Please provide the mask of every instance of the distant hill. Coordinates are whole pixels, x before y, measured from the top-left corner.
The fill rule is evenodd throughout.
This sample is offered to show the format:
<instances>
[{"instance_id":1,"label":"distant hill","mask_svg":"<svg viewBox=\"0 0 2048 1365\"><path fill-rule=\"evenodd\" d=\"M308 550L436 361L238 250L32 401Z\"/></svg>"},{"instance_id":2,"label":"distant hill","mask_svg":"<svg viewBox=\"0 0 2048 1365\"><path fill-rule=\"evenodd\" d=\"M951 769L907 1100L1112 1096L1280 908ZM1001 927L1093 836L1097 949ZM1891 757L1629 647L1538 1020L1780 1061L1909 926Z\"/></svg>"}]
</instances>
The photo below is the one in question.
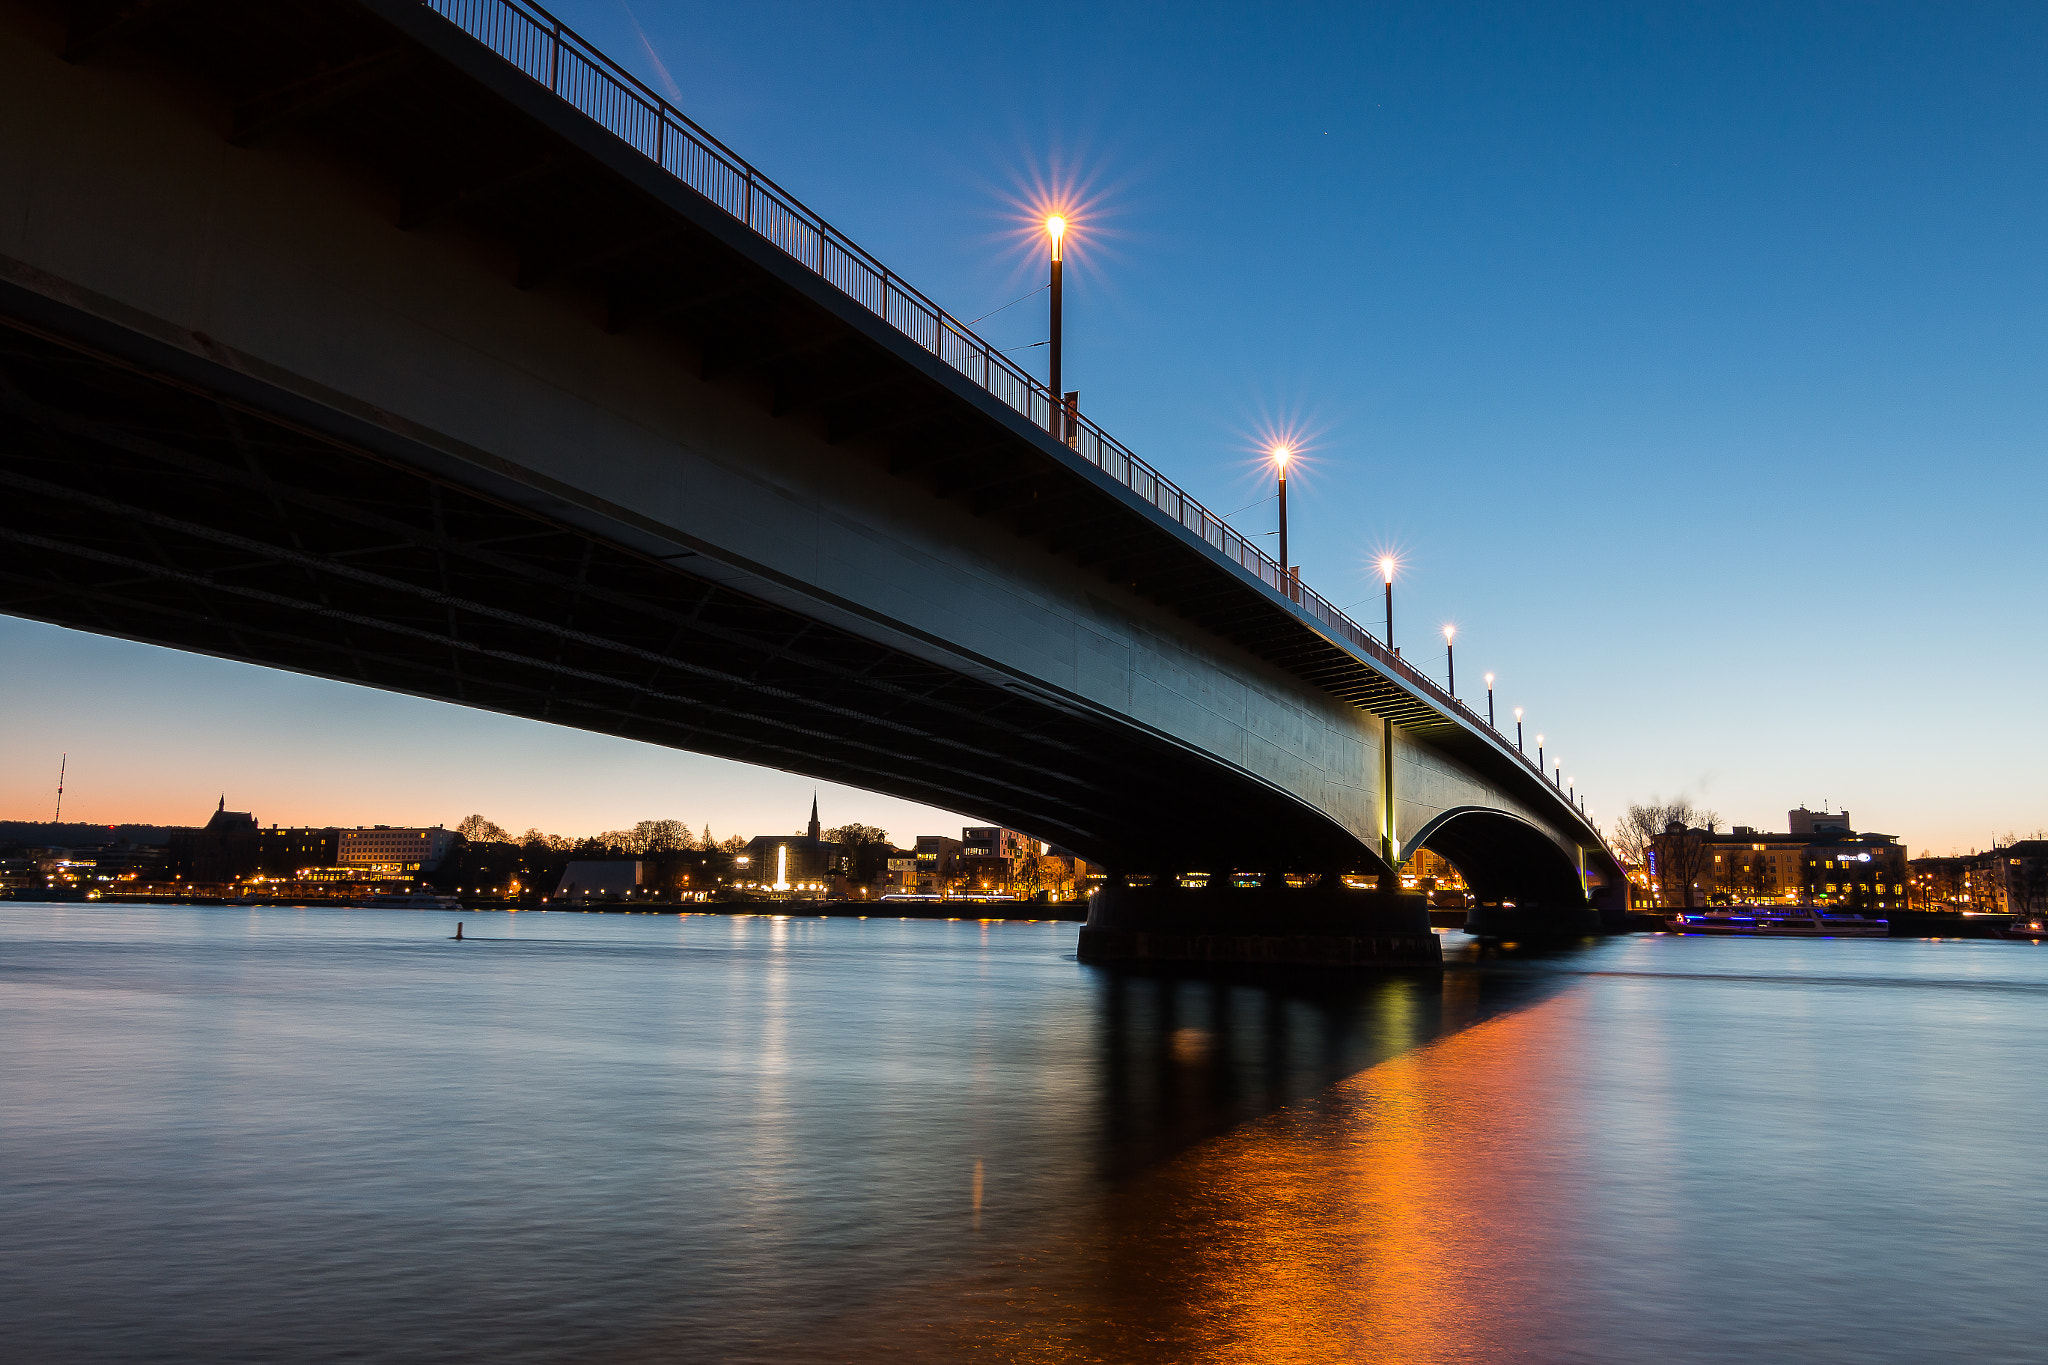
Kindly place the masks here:
<instances>
[{"instance_id":1,"label":"distant hill","mask_svg":"<svg viewBox=\"0 0 2048 1365\"><path fill-rule=\"evenodd\" d=\"M66 847L107 844L122 841L138 844L165 845L178 827L134 824L110 825L69 822L0 821L0 841L36 845Z\"/></svg>"}]
</instances>

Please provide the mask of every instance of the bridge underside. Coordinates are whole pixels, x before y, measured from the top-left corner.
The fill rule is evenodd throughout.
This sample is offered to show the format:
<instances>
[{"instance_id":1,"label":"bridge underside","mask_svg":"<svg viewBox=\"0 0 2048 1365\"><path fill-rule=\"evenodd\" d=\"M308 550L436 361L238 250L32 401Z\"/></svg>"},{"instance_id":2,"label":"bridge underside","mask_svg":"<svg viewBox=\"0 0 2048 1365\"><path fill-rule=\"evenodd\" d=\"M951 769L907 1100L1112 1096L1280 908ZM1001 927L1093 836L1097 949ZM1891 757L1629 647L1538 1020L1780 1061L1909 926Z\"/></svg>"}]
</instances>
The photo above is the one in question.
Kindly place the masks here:
<instances>
[{"instance_id":1,"label":"bridge underside","mask_svg":"<svg viewBox=\"0 0 2048 1365\"><path fill-rule=\"evenodd\" d=\"M36 131L0 173L0 612L829 778L1001 822L1128 871L1388 872L1381 850L1405 839L1456 862L1484 900L1583 905L1577 866L1598 837L1497 734L1395 663L1340 639L1160 506L1086 461L777 246L424 9L401 0L210 0L144 5L0 1L0 114ZM1440 818L1474 803L1498 805L1500 820Z\"/></svg>"},{"instance_id":2,"label":"bridge underside","mask_svg":"<svg viewBox=\"0 0 2048 1365\"><path fill-rule=\"evenodd\" d=\"M907 655L692 574L689 556L665 562L428 473L390 452L401 440L387 431L346 438L262 405L246 376L206 376L174 356L155 369L139 336L104 349L60 332L58 309L14 291L0 342L0 612L804 773L998 819L1109 864L1194 864L1227 847L1255 863L1378 870L1378 861L1351 836L1281 793L1218 769L1213 760L1088 711Z\"/></svg>"}]
</instances>

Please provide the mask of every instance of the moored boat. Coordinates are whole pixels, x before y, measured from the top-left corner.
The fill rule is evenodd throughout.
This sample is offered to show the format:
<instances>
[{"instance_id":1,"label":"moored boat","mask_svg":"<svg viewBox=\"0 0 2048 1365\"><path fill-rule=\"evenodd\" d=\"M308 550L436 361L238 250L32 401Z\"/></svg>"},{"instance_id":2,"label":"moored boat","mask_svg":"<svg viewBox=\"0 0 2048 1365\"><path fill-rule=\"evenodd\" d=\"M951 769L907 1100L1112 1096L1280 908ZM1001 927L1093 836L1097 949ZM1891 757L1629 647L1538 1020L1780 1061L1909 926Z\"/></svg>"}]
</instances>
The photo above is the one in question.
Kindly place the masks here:
<instances>
[{"instance_id":1,"label":"moored boat","mask_svg":"<svg viewBox=\"0 0 2048 1365\"><path fill-rule=\"evenodd\" d=\"M375 893L356 901L356 908L375 908L459 911L465 909L457 898L424 891Z\"/></svg>"},{"instance_id":2,"label":"moored boat","mask_svg":"<svg viewBox=\"0 0 2048 1365\"><path fill-rule=\"evenodd\" d=\"M2048 917L2036 916L2020 916L2013 919L2003 930L2001 936L2006 938L2038 941L2048 939Z\"/></svg>"},{"instance_id":3,"label":"moored boat","mask_svg":"<svg viewBox=\"0 0 2048 1365\"><path fill-rule=\"evenodd\" d=\"M1672 933L1736 936L1832 937L1888 937L1889 921L1859 916L1825 915L1816 910L1795 908L1745 907L1723 910L1687 911L1670 916L1666 922Z\"/></svg>"}]
</instances>

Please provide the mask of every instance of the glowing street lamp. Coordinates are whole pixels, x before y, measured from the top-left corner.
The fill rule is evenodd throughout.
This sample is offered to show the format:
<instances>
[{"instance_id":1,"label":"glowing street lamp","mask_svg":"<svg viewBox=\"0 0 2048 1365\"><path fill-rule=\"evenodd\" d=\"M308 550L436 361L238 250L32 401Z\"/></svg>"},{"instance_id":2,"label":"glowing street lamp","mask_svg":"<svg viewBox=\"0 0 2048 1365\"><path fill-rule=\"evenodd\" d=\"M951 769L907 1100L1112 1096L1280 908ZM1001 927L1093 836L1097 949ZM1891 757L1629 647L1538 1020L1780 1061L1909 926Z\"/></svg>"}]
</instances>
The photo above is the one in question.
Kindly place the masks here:
<instances>
[{"instance_id":1,"label":"glowing street lamp","mask_svg":"<svg viewBox=\"0 0 2048 1365\"><path fill-rule=\"evenodd\" d=\"M1494 687L1495 675L1489 671L1485 676L1487 694L1488 716L1489 727L1496 729L1494 706Z\"/></svg>"},{"instance_id":2,"label":"glowing street lamp","mask_svg":"<svg viewBox=\"0 0 2048 1365\"><path fill-rule=\"evenodd\" d=\"M1442 629L1446 641L1448 690L1453 699L1456 699L1454 643L1455 626L1447 624Z\"/></svg>"},{"instance_id":3,"label":"glowing street lamp","mask_svg":"<svg viewBox=\"0 0 2048 1365\"><path fill-rule=\"evenodd\" d=\"M1523 741L1523 708L1517 707L1514 712L1516 723L1518 752L1525 752Z\"/></svg>"},{"instance_id":4,"label":"glowing street lamp","mask_svg":"<svg viewBox=\"0 0 2048 1365\"><path fill-rule=\"evenodd\" d=\"M1541 768L1545 766L1544 757L1544 736L1540 734L1535 738L1538 745L1539 755L1538 767L1540 775Z\"/></svg>"},{"instance_id":5,"label":"glowing street lamp","mask_svg":"<svg viewBox=\"0 0 2048 1365\"><path fill-rule=\"evenodd\" d=\"M1062 387L1063 283L1063 239L1067 224L1063 216L1051 215L1044 221L1050 244L1050 299L1049 430L1064 443L1067 438Z\"/></svg>"},{"instance_id":6,"label":"glowing street lamp","mask_svg":"<svg viewBox=\"0 0 2048 1365\"><path fill-rule=\"evenodd\" d=\"M1278 557L1283 583L1283 590L1288 591L1290 598L1294 598L1290 568L1287 508L1287 473L1289 463L1294 452L1291 446L1283 443L1274 446L1270 452L1277 471L1278 523Z\"/></svg>"},{"instance_id":7,"label":"glowing street lamp","mask_svg":"<svg viewBox=\"0 0 2048 1365\"><path fill-rule=\"evenodd\" d=\"M1384 579L1386 612L1385 623L1385 642L1389 650L1393 649L1393 602L1392 587L1398 562L1393 555L1382 555L1377 563Z\"/></svg>"}]
</instances>

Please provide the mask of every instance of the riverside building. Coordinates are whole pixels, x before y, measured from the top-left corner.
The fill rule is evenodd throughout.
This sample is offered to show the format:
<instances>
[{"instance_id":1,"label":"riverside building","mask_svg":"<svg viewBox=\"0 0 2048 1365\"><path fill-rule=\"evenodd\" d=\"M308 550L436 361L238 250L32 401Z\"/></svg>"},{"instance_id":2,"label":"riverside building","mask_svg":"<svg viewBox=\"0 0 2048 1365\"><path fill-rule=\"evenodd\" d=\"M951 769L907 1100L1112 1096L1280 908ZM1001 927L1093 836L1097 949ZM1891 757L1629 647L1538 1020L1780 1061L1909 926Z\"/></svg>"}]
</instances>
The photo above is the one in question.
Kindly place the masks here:
<instances>
[{"instance_id":1,"label":"riverside building","mask_svg":"<svg viewBox=\"0 0 2048 1365\"><path fill-rule=\"evenodd\" d=\"M341 866L397 868L407 872L429 871L435 869L453 848L457 837L453 831L437 826L428 828L374 826L340 830L336 863Z\"/></svg>"},{"instance_id":2,"label":"riverside building","mask_svg":"<svg viewBox=\"0 0 2048 1365\"><path fill-rule=\"evenodd\" d=\"M1652 881L1662 904L1739 903L1811 904L1820 907L1882 911L1906 908L1909 894L1906 849L1892 834L1855 832L1848 812L1813 812L1802 807L1788 812L1787 830L1773 833L1739 825L1725 832L1673 828L1654 841L1650 857ZM1685 894L1684 880L1691 880L1691 897Z\"/></svg>"}]
</instances>

